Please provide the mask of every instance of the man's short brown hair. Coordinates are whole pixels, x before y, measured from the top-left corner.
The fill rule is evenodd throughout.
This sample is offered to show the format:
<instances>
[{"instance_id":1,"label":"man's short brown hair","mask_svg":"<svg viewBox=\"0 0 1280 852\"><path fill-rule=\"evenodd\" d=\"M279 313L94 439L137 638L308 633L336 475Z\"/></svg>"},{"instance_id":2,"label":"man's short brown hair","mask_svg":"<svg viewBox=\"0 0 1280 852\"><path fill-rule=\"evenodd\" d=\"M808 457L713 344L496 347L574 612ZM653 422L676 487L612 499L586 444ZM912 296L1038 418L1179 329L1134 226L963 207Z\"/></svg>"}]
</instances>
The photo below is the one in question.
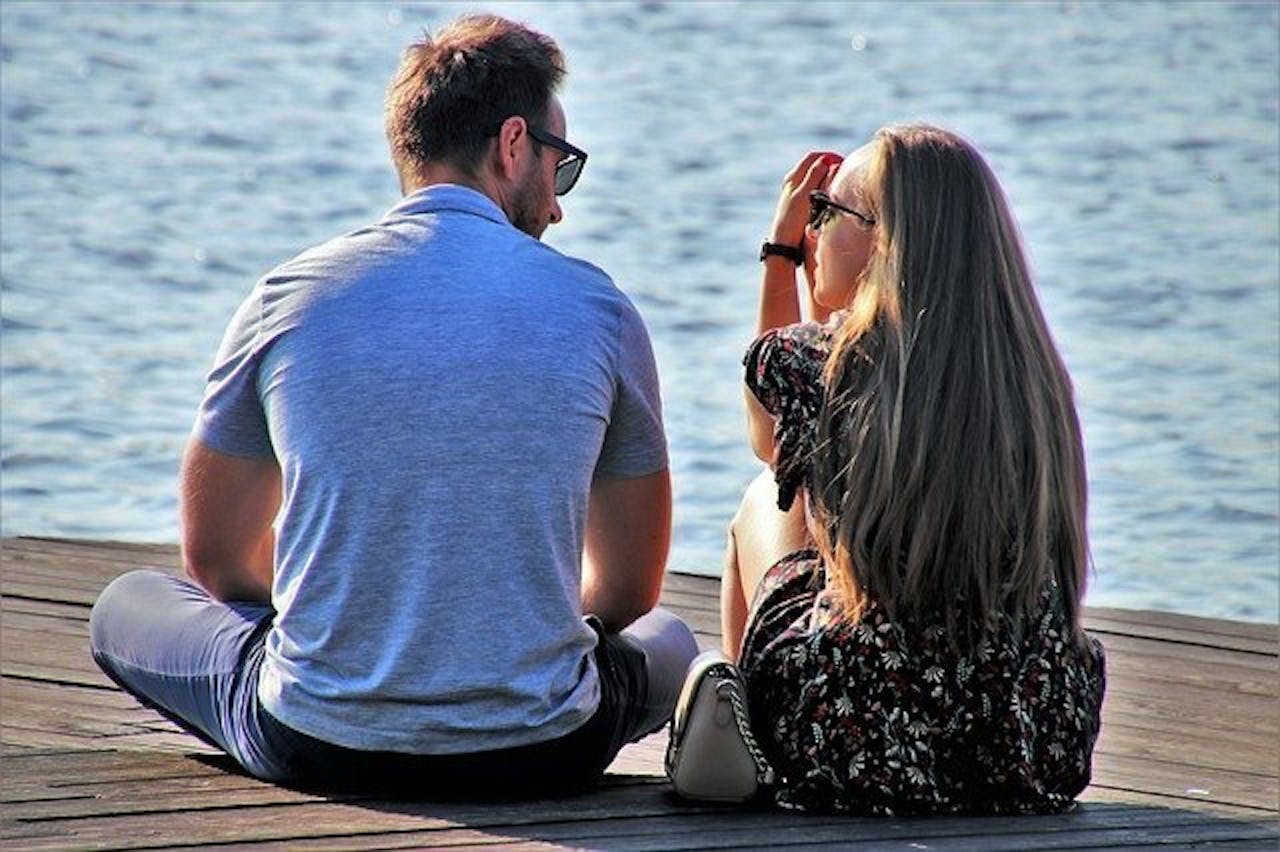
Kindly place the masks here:
<instances>
[{"instance_id":1,"label":"man's short brown hair","mask_svg":"<svg viewBox=\"0 0 1280 852\"><path fill-rule=\"evenodd\" d=\"M399 168L415 169L434 162L445 162L473 174L493 135L506 119L517 114L536 127L545 125L552 95L565 74L563 56L554 40L519 23L492 15L463 16L440 31L433 40L429 34L406 49L400 66L388 90L386 105L386 130L393 158Z\"/></svg>"}]
</instances>

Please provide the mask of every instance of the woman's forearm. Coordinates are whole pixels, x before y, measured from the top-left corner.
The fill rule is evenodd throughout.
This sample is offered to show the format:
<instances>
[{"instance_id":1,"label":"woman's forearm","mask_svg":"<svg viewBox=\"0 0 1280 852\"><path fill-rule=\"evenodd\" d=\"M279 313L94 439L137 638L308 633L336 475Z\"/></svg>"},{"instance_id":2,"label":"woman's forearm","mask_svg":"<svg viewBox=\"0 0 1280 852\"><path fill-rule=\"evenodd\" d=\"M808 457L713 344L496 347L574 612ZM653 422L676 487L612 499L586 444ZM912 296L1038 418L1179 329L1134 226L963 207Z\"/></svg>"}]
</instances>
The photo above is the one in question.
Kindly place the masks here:
<instances>
[{"instance_id":1,"label":"woman's forearm","mask_svg":"<svg viewBox=\"0 0 1280 852\"><path fill-rule=\"evenodd\" d=\"M785 177L769 237L769 242L805 250L810 192L821 186L842 158L833 152L809 151ZM770 254L763 259L763 273L757 329L757 335L773 329L797 323L801 320L800 297L797 288L797 265L790 258Z\"/></svg>"},{"instance_id":2,"label":"woman's forearm","mask_svg":"<svg viewBox=\"0 0 1280 852\"><path fill-rule=\"evenodd\" d=\"M796 282L796 267L792 261L784 257L771 255L765 259L756 333L761 334L770 330L799 322L801 318L799 299Z\"/></svg>"}]
</instances>

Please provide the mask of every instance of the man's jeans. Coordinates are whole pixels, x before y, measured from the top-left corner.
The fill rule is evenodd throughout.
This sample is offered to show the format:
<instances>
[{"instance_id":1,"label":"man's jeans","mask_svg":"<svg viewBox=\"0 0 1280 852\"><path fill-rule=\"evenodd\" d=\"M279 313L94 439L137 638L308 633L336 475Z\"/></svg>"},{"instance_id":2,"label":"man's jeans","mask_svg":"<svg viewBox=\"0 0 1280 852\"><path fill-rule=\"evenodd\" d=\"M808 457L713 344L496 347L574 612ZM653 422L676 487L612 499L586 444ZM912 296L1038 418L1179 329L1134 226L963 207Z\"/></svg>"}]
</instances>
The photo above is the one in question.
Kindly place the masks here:
<instances>
[{"instance_id":1,"label":"man's jeans","mask_svg":"<svg viewBox=\"0 0 1280 852\"><path fill-rule=\"evenodd\" d=\"M698 650L691 630L677 616L658 608L618 634L605 634L597 621L588 619L602 639L594 652L601 683L601 706L587 723L563 737L526 746L461 755L426 755L360 751L329 744L287 727L260 706L256 686L274 610L264 603L219 603L194 583L156 571L135 571L117 578L103 592L92 610L90 646L96 663L119 685L202 740L225 751L254 776L270 781L330 789L370 788L404 792L440 791L513 793L567 790L595 781L622 746L662 727L672 714L687 667Z\"/></svg>"}]
</instances>

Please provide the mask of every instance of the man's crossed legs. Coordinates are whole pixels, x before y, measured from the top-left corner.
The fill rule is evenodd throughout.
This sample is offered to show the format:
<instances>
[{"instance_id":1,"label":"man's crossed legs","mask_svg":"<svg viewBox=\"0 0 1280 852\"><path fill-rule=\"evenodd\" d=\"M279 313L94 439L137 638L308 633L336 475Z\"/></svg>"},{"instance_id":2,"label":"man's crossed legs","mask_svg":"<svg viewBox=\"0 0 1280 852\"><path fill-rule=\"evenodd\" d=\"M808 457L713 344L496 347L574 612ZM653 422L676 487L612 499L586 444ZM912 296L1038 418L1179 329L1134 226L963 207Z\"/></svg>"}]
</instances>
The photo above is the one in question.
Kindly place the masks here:
<instances>
[{"instance_id":1,"label":"man's crossed legs","mask_svg":"<svg viewBox=\"0 0 1280 852\"><path fill-rule=\"evenodd\" d=\"M377 789L408 792L548 792L588 785L602 773L623 745L663 727L673 710L688 666L698 649L689 626L670 612L656 608L619 634L606 634L595 619L588 619L601 638L595 653L601 688L600 708L585 725L560 738L525 746L460 755L426 755L359 751L330 744L289 728L269 714L258 702L257 681L274 609L261 603L221 603L185 579L154 571L135 571L115 579L100 596L91 615L91 648L95 661L116 683L199 738L227 753L251 774L264 780L325 789Z\"/></svg>"}]
</instances>

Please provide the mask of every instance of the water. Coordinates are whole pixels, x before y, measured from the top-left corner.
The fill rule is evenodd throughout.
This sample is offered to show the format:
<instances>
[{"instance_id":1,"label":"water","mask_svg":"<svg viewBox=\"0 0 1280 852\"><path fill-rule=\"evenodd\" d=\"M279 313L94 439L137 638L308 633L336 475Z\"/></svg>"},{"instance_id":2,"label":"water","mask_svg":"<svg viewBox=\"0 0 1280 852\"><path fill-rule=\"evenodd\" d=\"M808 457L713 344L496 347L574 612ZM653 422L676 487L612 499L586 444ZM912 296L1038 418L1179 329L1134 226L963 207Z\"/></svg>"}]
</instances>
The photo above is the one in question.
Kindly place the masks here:
<instances>
[{"instance_id":1,"label":"water","mask_svg":"<svg viewBox=\"0 0 1280 852\"><path fill-rule=\"evenodd\" d=\"M752 329L759 274L754 254L768 226L781 176L808 147L851 150L883 123L921 119L959 130L986 151L1020 218L1048 314L1077 384L1090 461L1092 542L1097 569L1088 602L1276 622L1280 447L1277 22L1276 4L1180 4L549 4L489 5L553 34L567 51L569 139L591 152L591 163L547 241L603 265L636 300L650 327L662 372L677 494L674 567L718 573L725 528L756 465L745 443L737 364ZM381 129L381 96L404 44L467 8L444 5L72 4L6 2L0 9L3 380L3 532L176 541L175 466L225 320L259 274L305 247L376 218L397 199Z\"/></svg>"}]
</instances>

